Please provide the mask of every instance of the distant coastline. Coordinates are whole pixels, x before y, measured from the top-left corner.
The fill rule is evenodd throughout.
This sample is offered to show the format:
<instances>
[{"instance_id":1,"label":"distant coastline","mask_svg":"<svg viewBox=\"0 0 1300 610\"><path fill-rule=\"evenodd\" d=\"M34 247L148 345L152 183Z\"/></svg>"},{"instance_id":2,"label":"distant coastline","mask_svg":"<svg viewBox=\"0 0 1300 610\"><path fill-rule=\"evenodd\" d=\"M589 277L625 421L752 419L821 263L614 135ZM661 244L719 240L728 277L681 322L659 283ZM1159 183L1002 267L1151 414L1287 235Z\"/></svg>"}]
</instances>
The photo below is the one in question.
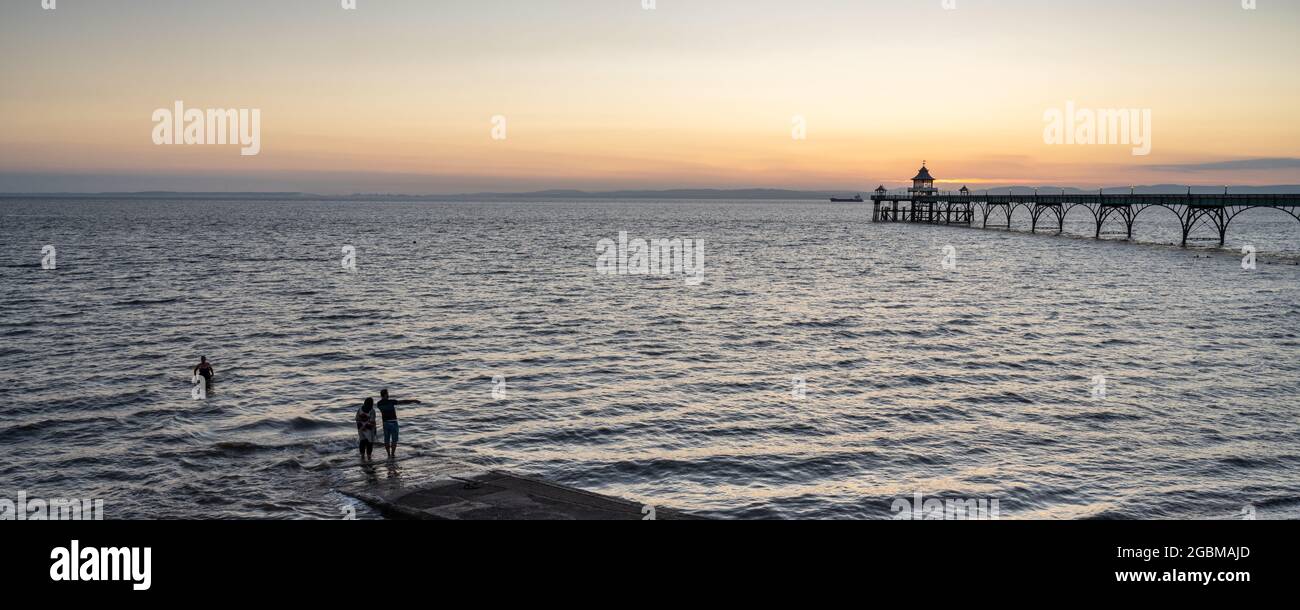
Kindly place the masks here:
<instances>
[{"instance_id":1,"label":"distant coastline","mask_svg":"<svg viewBox=\"0 0 1300 610\"><path fill-rule=\"evenodd\" d=\"M550 190L511 193L497 192L410 195L377 193L357 193L346 195L331 195L297 192L198 192L164 191L75 193L0 193L0 199L126 199L175 200L179 199L303 201L310 200L345 201L430 201L457 202L577 200L798 200L825 201L832 197L850 197L859 192L822 190L753 189L689 189L600 191ZM1036 188L1045 193L1056 192L1094 194L1097 190L1054 186L999 186L986 189L971 189L975 193L1006 194L1010 191L1020 194L1029 194ZM1240 194L1264 193L1283 194L1300 194L1300 185L1275 185L1271 186L1230 186L1230 192ZM1155 194L1183 194L1187 192L1188 185L1161 184L1135 187L1137 192ZM1192 186L1192 193L1222 193L1223 186ZM1103 192L1110 194L1128 194L1130 187L1104 187ZM864 188L860 193L869 194L870 188Z\"/></svg>"},{"instance_id":2,"label":"distant coastline","mask_svg":"<svg viewBox=\"0 0 1300 610\"><path fill-rule=\"evenodd\" d=\"M488 192L449 194L426 194L414 195L383 193L356 193L345 195L333 195L297 192L195 192L161 191L81 193L0 193L0 198L91 198L114 199L130 198L137 199L220 199L370 201L446 201L451 202L545 200L668 199L679 200L698 200L702 199L791 200L809 199L824 200L832 196L842 196L844 191L810 191L775 189L672 189L668 190L630 190L608 191L554 190L522 192Z\"/></svg>"}]
</instances>

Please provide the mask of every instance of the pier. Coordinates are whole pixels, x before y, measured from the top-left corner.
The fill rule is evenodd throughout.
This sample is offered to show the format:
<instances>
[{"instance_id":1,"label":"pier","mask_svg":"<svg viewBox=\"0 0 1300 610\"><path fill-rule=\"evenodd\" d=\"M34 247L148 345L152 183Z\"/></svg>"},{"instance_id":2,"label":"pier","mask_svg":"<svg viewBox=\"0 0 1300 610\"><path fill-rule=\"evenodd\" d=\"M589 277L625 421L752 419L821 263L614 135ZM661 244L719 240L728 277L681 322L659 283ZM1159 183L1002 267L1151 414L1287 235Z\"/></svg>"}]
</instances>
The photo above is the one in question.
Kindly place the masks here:
<instances>
[{"instance_id":1,"label":"pier","mask_svg":"<svg viewBox=\"0 0 1300 610\"><path fill-rule=\"evenodd\" d=\"M1131 240L1133 224L1143 212L1159 206L1177 215L1181 228L1181 245L1185 247L1198 229L1210 231L1217 237L1220 246L1224 245L1228 228L1232 220L1245 211L1258 208L1280 209L1300 222L1300 194L1229 194L1227 187L1223 194L1192 194L1190 186L1186 194L1107 194L1100 190L1095 194L1040 194L1036 188L1033 194L982 195L973 193L965 186L955 192L941 192L933 187L934 179L923 163L911 187L904 191L888 191L881 185L871 196L873 222L903 222L1010 229L1012 216L1018 208L1024 208L1029 214L1031 232L1035 233L1040 225L1062 234L1065 218L1076 208L1085 209L1095 225L1095 237L1101 238L1106 220L1115 219L1123 224L1123 235ZM982 221L978 226L973 222L977 217Z\"/></svg>"}]
</instances>

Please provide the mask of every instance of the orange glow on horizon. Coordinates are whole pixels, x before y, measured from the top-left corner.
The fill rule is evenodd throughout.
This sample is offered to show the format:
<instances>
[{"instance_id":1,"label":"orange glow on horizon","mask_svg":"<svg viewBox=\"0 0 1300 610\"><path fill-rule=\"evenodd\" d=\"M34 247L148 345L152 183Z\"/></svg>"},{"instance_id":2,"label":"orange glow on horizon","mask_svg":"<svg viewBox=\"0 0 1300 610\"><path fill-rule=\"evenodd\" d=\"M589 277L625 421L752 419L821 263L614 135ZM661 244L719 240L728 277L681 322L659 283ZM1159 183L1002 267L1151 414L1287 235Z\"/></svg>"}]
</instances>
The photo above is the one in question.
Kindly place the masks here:
<instances>
[{"instance_id":1,"label":"orange glow on horizon","mask_svg":"<svg viewBox=\"0 0 1300 610\"><path fill-rule=\"evenodd\" d=\"M0 175L139 176L143 185L155 178L220 178L233 191L251 184L321 192L465 192L469 190L754 187L856 191L905 183L925 158L941 184L1098 186L1157 184L1300 184L1300 82L1278 76L1291 73L1300 5L1234 10L1197 5L1177 14L1130 2L1107 13L1092 8L1011 0L944 11L927 3L813 3L805 9L728 0L653 10L576 2L441 6L400 0L345 16L299 4L228 0L229 9L185 5L144 17L145 6L106 7L96 3L51 18L37 7L6 5L0 12L0 41L9 48L0 68L21 90L0 95ZM150 113L177 100L197 108L259 108L263 117L261 154L243 158L231 147L153 146ZM1150 109L1152 144L1149 156L1134 156L1129 145L1051 145L1044 141L1044 114L1068 104L1087 109ZM909 28L881 27L864 37L859 24L926 24L926 44L918 45ZM1009 24L1022 34L1018 40L972 35ZM1063 22L1097 35L1062 38L1053 27ZM491 119L506 116L509 137L493 141ZM205 36L182 36L180 24L204 22ZM816 14L818 27L791 28L792 18ZM792 137L800 120L807 138Z\"/></svg>"}]
</instances>

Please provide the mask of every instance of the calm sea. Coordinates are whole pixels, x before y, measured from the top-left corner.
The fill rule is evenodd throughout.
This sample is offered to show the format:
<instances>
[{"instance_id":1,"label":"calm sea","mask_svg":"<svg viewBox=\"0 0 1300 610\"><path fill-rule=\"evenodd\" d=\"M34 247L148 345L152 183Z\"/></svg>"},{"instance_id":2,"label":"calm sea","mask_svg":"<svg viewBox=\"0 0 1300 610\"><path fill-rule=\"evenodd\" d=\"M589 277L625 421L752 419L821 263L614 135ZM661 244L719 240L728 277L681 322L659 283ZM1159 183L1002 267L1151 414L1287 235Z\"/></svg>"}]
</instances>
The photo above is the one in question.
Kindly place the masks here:
<instances>
[{"instance_id":1,"label":"calm sea","mask_svg":"<svg viewBox=\"0 0 1300 610\"><path fill-rule=\"evenodd\" d=\"M712 201L613 201L498 203L0 200L0 496L103 498L108 518L337 518L348 500L332 489L357 466L352 415L361 400L383 388L424 403L400 408L404 458L459 461L532 473L573 486L722 517L888 518L895 497L997 498L1002 518L1230 518L1253 506L1260 518L1300 515L1300 223L1282 213L1249 212L1232 223L1228 247L1178 248L1174 216L1157 209L1139 218L1137 243L975 229L871 224L869 204ZM598 275L595 244L623 232L634 238L690 238L704 240L704 281L694 286L679 275ZM218 382L205 400L192 400L190 371L202 354L214 362ZM1242 269L1242 244L1259 251L1257 269ZM55 246L57 269L42 269L44 245ZM347 245L355 247L355 273L340 265ZM1068 230L1092 233L1079 214Z\"/></svg>"}]
</instances>

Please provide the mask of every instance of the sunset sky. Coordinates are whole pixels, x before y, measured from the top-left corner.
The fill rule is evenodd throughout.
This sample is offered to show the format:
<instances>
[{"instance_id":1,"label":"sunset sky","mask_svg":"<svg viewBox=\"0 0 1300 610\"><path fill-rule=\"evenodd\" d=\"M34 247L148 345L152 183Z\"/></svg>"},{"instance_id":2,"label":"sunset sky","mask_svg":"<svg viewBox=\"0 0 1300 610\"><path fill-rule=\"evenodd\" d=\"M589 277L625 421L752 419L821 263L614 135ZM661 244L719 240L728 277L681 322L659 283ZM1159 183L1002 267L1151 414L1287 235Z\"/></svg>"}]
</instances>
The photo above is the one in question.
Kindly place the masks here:
<instances>
[{"instance_id":1,"label":"sunset sky","mask_svg":"<svg viewBox=\"0 0 1300 610\"><path fill-rule=\"evenodd\" d=\"M941 0L659 0L645 11L640 0L358 0L356 10L343 10L339 0L59 0L55 10L42 10L40 0L4 0L0 11L0 192L161 190L440 193L545 189L744 187L864 190L909 179L924 158L944 185L1300 184L1300 1L1264 0L1244 11L1241 0L958 0L950 11ZM153 111L179 101L196 108L260 108L261 153L243 157L236 146L157 146L151 141ZM1080 108L1152 110L1152 153L1135 157L1127 145L1050 145L1043 142L1044 112L1072 101ZM491 139L495 115L506 117L507 140ZM791 138L796 116L806 120L807 139Z\"/></svg>"}]
</instances>

